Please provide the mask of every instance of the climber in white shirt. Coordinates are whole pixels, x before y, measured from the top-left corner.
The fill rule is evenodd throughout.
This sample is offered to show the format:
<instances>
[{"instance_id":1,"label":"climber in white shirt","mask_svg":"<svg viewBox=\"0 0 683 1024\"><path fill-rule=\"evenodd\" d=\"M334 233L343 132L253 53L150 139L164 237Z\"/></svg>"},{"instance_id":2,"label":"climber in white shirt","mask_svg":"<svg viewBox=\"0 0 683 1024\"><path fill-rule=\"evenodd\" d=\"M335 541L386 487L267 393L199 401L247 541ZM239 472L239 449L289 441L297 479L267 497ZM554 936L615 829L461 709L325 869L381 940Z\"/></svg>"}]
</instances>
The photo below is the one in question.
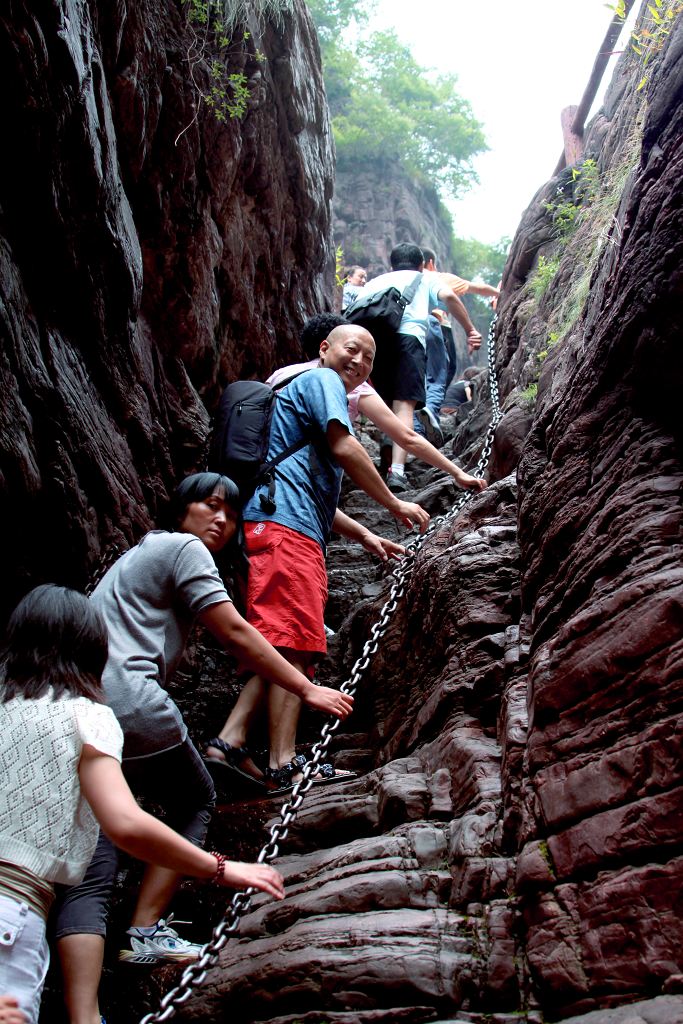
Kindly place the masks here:
<instances>
[{"instance_id":1,"label":"climber in white shirt","mask_svg":"<svg viewBox=\"0 0 683 1024\"><path fill-rule=\"evenodd\" d=\"M145 812L138 805L121 772L122 731L111 709L102 703L101 677L107 658L107 631L93 604L77 592L49 584L35 588L19 604L10 619L0 665L0 994L15 996L24 1015L18 1017L10 999L0 1002L0 1019L38 1022L41 994L49 960L44 924L54 896L54 883L78 883L84 875L98 840L98 821L106 835L123 850L150 863L229 886L253 885L279 899L284 895L281 875L269 866L228 861L222 854L206 852Z\"/></svg>"}]
</instances>

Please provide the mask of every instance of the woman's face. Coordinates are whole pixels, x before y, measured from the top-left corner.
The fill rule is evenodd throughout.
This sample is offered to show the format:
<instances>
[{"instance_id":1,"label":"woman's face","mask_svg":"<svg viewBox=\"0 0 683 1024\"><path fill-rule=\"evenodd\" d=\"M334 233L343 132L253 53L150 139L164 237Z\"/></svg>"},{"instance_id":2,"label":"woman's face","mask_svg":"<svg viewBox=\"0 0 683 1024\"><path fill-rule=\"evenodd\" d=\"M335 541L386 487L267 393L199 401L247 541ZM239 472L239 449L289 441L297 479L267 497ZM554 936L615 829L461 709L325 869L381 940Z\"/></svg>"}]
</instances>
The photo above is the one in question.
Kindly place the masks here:
<instances>
[{"instance_id":1,"label":"woman's face","mask_svg":"<svg viewBox=\"0 0 683 1024\"><path fill-rule=\"evenodd\" d=\"M231 505L227 503L222 491L219 489L201 500L190 503L186 508L185 515L180 524L180 531L193 534L201 540L212 553L220 551L234 537L237 527L238 513Z\"/></svg>"}]
</instances>

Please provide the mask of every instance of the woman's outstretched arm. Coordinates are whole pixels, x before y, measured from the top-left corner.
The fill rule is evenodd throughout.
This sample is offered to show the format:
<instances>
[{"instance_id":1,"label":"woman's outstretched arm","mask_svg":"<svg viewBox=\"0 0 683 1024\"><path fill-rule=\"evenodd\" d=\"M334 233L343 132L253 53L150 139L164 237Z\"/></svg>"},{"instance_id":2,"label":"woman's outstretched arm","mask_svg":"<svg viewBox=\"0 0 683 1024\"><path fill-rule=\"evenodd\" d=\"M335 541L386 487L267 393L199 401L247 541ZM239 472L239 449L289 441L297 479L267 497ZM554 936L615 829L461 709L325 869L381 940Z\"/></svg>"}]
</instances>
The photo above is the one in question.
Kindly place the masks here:
<instances>
[{"instance_id":1,"label":"woman's outstretched arm","mask_svg":"<svg viewBox=\"0 0 683 1024\"><path fill-rule=\"evenodd\" d=\"M114 758L99 751L89 743L83 747L78 769L81 789L104 832L115 845L138 859L170 869L180 874L190 875L208 880L216 877L217 861L215 856L195 845L139 807L122 773L120 763ZM220 881L223 885L236 887L253 886L279 899L284 898L283 878L275 869L267 865L238 862L225 860Z\"/></svg>"},{"instance_id":2,"label":"woman's outstretched arm","mask_svg":"<svg viewBox=\"0 0 683 1024\"><path fill-rule=\"evenodd\" d=\"M471 490L483 490L486 486L485 481L467 474L452 462L426 439L403 423L377 394L366 394L359 399L359 410L400 447L438 469L450 475L459 486Z\"/></svg>"},{"instance_id":3,"label":"woman's outstretched arm","mask_svg":"<svg viewBox=\"0 0 683 1024\"><path fill-rule=\"evenodd\" d=\"M352 710L353 698L348 695L327 687L317 686L282 657L261 634L242 617L231 602L222 602L210 606L198 615L199 619L224 647L237 657L244 666L256 675L293 693L312 708L335 716L343 720Z\"/></svg>"}]
</instances>

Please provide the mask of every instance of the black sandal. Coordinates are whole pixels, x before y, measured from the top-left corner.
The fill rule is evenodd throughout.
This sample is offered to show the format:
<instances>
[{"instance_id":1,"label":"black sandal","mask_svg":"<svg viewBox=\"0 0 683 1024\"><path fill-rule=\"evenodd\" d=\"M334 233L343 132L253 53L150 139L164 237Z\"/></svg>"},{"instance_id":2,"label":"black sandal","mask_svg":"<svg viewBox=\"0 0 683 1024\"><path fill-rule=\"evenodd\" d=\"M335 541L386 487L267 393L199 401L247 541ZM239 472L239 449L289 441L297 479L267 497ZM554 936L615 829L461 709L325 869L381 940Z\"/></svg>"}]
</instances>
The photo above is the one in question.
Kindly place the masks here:
<instances>
[{"instance_id":1,"label":"black sandal","mask_svg":"<svg viewBox=\"0 0 683 1024\"><path fill-rule=\"evenodd\" d=\"M301 773L306 763L306 759L304 755L298 754L292 760L279 768L266 767L264 775L267 782L271 782L276 784L275 788L269 789L270 795L276 795L280 793L288 792L292 790L294 786L292 779L295 774Z\"/></svg>"},{"instance_id":2,"label":"black sandal","mask_svg":"<svg viewBox=\"0 0 683 1024\"><path fill-rule=\"evenodd\" d=\"M292 778L294 774L299 772L300 768L291 762L287 762L286 764L278 768L266 767L264 773L266 783L271 783L275 785L267 787L269 795L275 796L292 790L294 785Z\"/></svg>"},{"instance_id":3,"label":"black sandal","mask_svg":"<svg viewBox=\"0 0 683 1024\"><path fill-rule=\"evenodd\" d=\"M223 771L219 772L217 777L214 773L219 766L264 789L265 785L264 780L259 779L238 767L246 758L251 756L250 750L246 747L234 747L217 736L207 741L207 747L212 747L222 751L224 759L210 756L205 754L203 760L214 781L220 783L225 781Z\"/></svg>"},{"instance_id":4,"label":"black sandal","mask_svg":"<svg viewBox=\"0 0 683 1024\"><path fill-rule=\"evenodd\" d=\"M357 773L349 770L337 769L330 763L318 764L317 772L311 776L313 785L321 785L338 782L342 782L357 777Z\"/></svg>"}]
</instances>

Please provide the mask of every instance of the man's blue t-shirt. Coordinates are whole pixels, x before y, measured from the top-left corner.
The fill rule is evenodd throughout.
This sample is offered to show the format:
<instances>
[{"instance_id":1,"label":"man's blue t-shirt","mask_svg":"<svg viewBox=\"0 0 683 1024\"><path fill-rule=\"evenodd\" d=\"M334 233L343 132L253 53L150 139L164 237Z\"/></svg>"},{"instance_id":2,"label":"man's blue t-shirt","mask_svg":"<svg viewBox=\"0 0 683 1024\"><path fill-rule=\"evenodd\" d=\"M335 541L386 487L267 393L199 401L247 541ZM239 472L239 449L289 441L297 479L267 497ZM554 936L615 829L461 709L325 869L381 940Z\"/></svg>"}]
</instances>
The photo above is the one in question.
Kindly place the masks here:
<instances>
[{"instance_id":1,"label":"man's blue t-shirt","mask_svg":"<svg viewBox=\"0 0 683 1024\"><path fill-rule=\"evenodd\" d=\"M337 505L343 471L334 460L326 438L327 427L333 421L339 422L353 433L349 418L347 396L342 380L333 369L319 368L305 372L277 393L271 427L268 460L274 458L290 445L305 437L310 439L310 443L281 462L276 468L275 514L264 512L259 499L260 494L267 494L267 486L259 487L243 508L243 520L252 522L269 521L276 522L315 540L325 549Z\"/></svg>"}]
</instances>

